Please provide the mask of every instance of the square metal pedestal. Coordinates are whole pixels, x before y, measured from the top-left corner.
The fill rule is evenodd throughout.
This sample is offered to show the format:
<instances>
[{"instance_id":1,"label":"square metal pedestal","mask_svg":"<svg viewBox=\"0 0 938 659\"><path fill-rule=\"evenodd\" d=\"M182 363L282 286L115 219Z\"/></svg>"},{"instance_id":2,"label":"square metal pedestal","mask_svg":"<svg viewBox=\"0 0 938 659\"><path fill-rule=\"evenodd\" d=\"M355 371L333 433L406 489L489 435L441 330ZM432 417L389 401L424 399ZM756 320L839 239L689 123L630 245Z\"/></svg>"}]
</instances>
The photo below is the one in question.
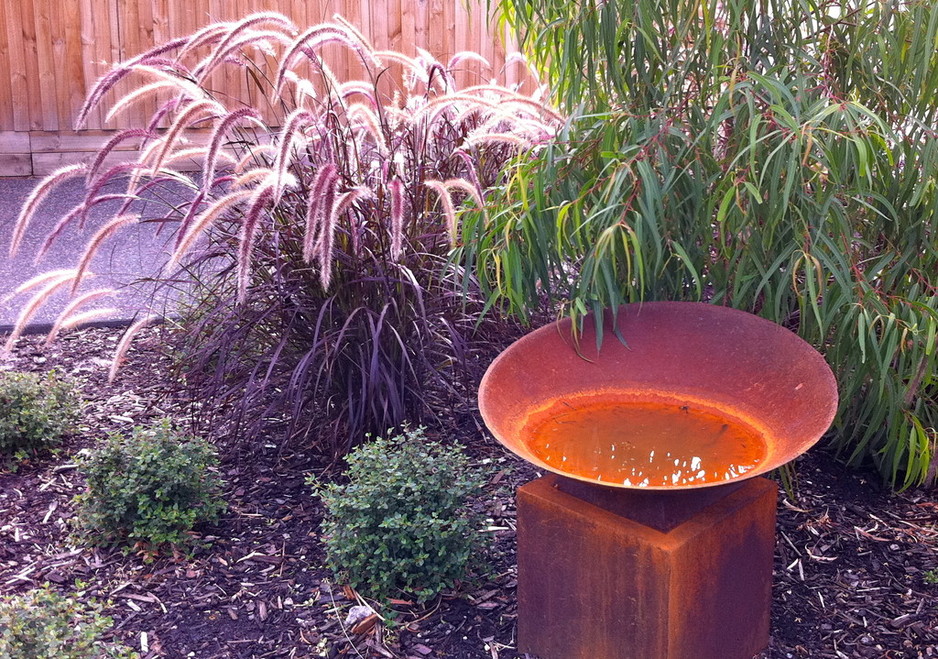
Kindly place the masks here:
<instances>
[{"instance_id":1,"label":"square metal pedestal","mask_svg":"<svg viewBox=\"0 0 938 659\"><path fill-rule=\"evenodd\" d=\"M624 490L593 485L550 474L520 487L517 494L518 582L518 649L548 659L749 659L768 644L777 490L775 482L758 477L730 485L672 492Z\"/></svg>"}]
</instances>

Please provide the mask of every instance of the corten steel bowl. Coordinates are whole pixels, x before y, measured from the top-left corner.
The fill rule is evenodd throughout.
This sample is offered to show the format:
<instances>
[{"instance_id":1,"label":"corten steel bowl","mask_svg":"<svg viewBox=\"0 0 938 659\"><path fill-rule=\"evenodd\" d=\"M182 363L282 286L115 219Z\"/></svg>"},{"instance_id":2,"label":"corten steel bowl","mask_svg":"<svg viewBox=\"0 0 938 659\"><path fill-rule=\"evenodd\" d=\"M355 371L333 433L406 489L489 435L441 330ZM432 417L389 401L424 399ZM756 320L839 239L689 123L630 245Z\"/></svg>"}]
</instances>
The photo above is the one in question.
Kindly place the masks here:
<instances>
[{"instance_id":1,"label":"corten steel bowl","mask_svg":"<svg viewBox=\"0 0 938 659\"><path fill-rule=\"evenodd\" d=\"M768 472L795 458L819 440L832 422L837 406L836 382L829 367L819 353L791 331L755 315L720 306L685 302L651 302L621 306L617 321L620 338L614 333L609 312L605 316L602 346L597 352L593 319L587 318L577 344L573 338L569 319L540 328L511 345L490 365L479 388L479 406L486 424L497 439L517 455L543 469L588 482L623 488L674 490L720 485ZM697 411L721 429L741 427L759 438L761 457L746 467L732 468L711 477L670 477L659 483L627 478L596 475L581 466L578 472L567 468L566 457L546 456L544 439L535 453L531 427L591 401L620 401L625 405L653 404L671 410L672 416ZM611 447L605 460L646 460L634 442L624 440ZM702 441L690 431L668 439L669 447L690 445L688 456L699 452L693 443ZM589 464L593 448L575 458ZM700 467L700 459L696 456L684 460Z\"/></svg>"}]
</instances>

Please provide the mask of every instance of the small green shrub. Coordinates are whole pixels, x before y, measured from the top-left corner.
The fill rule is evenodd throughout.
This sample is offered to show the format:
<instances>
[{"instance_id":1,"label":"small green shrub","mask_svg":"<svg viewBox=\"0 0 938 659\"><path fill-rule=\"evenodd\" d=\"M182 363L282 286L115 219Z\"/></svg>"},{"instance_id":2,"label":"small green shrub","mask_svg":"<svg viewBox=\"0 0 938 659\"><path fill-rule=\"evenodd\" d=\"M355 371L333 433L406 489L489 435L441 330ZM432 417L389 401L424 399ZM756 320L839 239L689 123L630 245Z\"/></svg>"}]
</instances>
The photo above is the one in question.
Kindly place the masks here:
<instances>
[{"instance_id":1,"label":"small green shrub","mask_svg":"<svg viewBox=\"0 0 938 659\"><path fill-rule=\"evenodd\" d=\"M96 544L110 544L129 540L158 546L163 543L181 544L190 539L188 533L197 522L216 520L226 507L220 496L221 482L214 469L218 462L213 447L204 440L184 435L173 429L166 419L149 428L136 427L130 435L112 434L103 445L79 460L87 480L87 490L75 499L80 505L78 524Z\"/></svg>"},{"instance_id":2,"label":"small green shrub","mask_svg":"<svg viewBox=\"0 0 938 659\"><path fill-rule=\"evenodd\" d=\"M73 386L61 379L53 370L44 376L28 373L8 372L0 374L0 454L11 454L21 451L33 451L56 444L78 419L79 400Z\"/></svg>"},{"instance_id":3,"label":"small green shrub","mask_svg":"<svg viewBox=\"0 0 938 659\"><path fill-rule=\"evenodd\" d=\"M465 574L470 557L478 546L477 519L470 511L467 500L482 484L469 468L468 460L462 452L425 439L423 428L414 430L405 428L402 434L391 439L378 439L356 449L348 455L348 484L331 484L316 488L328 510L323 527L328 565L352 586L369 596L386 599L400 590L423 600L433 597Z\"/></svg>"},{"instance_id":4,"label":"small green shrub","mask_svg":"<svg viewBox=\"0 0 938 659\"><path fill-rule=\"evenodd\" d=\"M112 626L112 619L103 615L101 606L98 602L83 603L74 598L64 597L45 586L21 595L0 597L0 657L7 659L96 659L103 657L137 657L137 654L122 646L102 641L101 636Z\"/></svg>"}]
</instances>

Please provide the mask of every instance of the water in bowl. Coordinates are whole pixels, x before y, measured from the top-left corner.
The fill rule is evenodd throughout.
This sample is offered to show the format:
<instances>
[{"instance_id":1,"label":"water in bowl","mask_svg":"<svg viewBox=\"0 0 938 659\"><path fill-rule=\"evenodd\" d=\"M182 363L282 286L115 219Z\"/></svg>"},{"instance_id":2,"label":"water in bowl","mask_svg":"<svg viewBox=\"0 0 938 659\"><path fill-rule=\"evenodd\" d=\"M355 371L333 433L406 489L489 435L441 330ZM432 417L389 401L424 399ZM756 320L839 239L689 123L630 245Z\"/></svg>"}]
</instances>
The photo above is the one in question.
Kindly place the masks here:
<instances>
[{"instance_id":1,"label":"water in bowl","mask_svg":"<svg viewBox=\"0 0 938 659\"><path fill-rule=\"evenodd\" d=\"M686 487L735 480L758 466L766 457L767 449L763 434L743 421L721 411L689 403L685 404L635 400L618 400L607 395L556 401L530 418L522 431L526 446L535 456L554 469L572 476L629 487Z\"/></svg>"}]
</instances>

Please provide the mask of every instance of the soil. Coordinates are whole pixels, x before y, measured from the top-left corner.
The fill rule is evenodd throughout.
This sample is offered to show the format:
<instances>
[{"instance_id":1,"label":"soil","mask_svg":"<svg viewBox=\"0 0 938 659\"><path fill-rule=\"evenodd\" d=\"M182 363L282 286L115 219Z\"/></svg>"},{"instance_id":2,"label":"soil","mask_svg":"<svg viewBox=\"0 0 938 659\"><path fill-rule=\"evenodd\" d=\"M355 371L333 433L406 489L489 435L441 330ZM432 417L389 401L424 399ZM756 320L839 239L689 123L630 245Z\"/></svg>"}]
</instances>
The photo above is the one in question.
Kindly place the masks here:
<instances>
[{"instance_id":1,"label":"soil","mask_svg":"<svg viewBox=\"0 0 938 659\"><path fill-rule=\"evenodd\" d=\"M348 614L364 601L324 570L319 534L322 508L303 481L309 473L332 477L310 452L273 442L255 444L247 458L244 446L218 441L229 509L219 523L198 528L201 545L190 554L143 555L118 548L102 549L74 544L68 522L74 511L71 499L84 488L74 455L112 431L124 431L158 417L187 415L184 403L166 397L166 369L147 347L148 338L138 340L120 377L112 384L107 383L107 366L121 330L97 329L74 333L45 350L37 337L22 338L13 355L0 358L0 370L44 371L55 367L79 381L86 404L80 429L55 452L0 467L0 595L15 594L48 582L64 593L108 602L106 611L114 620L113 637L138 651L142 657L341 657L419 659L521 659L515 647L514 490L538 474L495 443L471 415L450 419L445 435L462 443L489 480L479 502L487 516L485 569L425 606L399 600L358 622ZM893 493L879 486L879 476L846 468L818 448L798 460L796 498L780 491L770 646L759 658L938 657L938 524L938 504L929 492Z\"/></svg>"}]
</instances>

